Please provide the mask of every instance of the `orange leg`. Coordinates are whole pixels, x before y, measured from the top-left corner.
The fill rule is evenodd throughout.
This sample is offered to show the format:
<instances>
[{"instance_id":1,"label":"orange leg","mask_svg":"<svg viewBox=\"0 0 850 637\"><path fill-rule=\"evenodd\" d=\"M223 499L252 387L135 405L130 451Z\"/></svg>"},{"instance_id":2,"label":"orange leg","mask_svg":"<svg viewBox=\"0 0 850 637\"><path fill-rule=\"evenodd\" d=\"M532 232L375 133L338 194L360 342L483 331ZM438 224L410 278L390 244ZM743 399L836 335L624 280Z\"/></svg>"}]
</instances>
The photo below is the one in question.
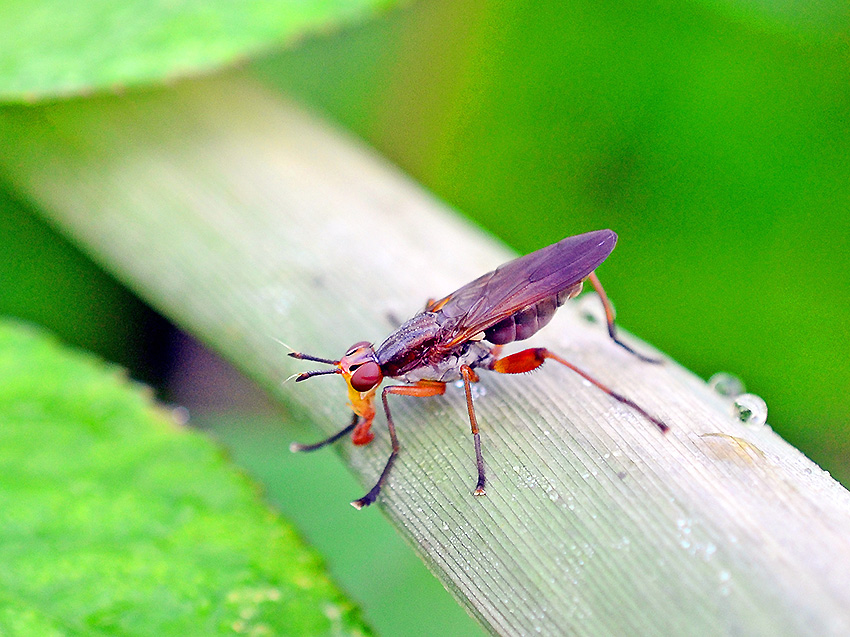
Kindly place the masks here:
<instances>
[{"instance_id":1,"label":"orange leg","mask_svg":"<svg viewBox=\"0 0 850 637\"><path fill-rule=\"evenodd\" d=\"M600 298L604 308L609 337L617 344L643 361L658 364L662 362L660 359L651 358L639 353L623 342L617 337L613 307L598 278L594 270L588 277L589 280Z\"/></svg>"},{"instance_id":2,"label":"orange leg","mask_svg":"<svg viewBox=\"0 0 850 637\"><path fill-rule=\"evenodd\" d=\"M582 370L545 348L530 348L494 361L492 368L496 372L508 374L522 373L531 371L542 365L548 359L552 359L572 370L616 400L631 407L659 428L665 434L670 427L657 418L651 415L638 405L628 398L614 391Z\"/></svg>"},{"instance_id":3,"label":"orange leg","mask_svg":"<svg viewBox=\"0 0 850 637\"><path fill-rule=\"evenodd\" d=\"M393 385L382 388L382 398L392 445L392 451L383 470L376 483L368 493L361 498L350 503L358 510L373 503L376 499L399 451L399 445L394 424L391 415L387 398L388 394L394 394L418 397L427 397L445 394L445 383L432 381L420 381L413 385Z\"/></svg>"}]
</instances>

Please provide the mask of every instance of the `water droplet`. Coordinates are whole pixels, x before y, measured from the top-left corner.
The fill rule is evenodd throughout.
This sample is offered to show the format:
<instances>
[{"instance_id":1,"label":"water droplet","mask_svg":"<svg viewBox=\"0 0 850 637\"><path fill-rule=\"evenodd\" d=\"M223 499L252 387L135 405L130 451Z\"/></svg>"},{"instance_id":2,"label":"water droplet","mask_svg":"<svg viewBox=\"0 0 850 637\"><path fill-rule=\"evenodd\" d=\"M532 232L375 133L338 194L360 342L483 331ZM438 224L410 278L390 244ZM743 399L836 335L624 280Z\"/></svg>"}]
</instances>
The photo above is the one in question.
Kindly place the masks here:
<instances>
[{"instance_id":1,"label":"water droplet","mask_svg":"<svg viewBox=\"0 0 850 637\"><path fill-rule=\"evenodd\" d=\"M733 414L748 426L754 428L760 428L766 423L767 417L767 406L764 400L760 397L754 394L747 393L741 395L736 398L733 404Z\"/></svg>"},{"instance_id":2,"label":"water droplet","mask_svg":"<svg viewBox=\"0 0 850 637\"><path fill-rule=\"evenodd\" d=\"M745 387L741 378L731 374L723 372L719 372L711 376L707 383L709 387L719 395L732 398L739 396L745 392Z\"/></svg>"},{"instance_id":3,"label":"water droplet","mask_svg":"<svg viewBox=\"0 0 850 637\"><path fill-rule=\"evenodd\" d=\"M178 406L172 408L170 412L171 417L174 423L179 426L183 426L187 425L190 419L190 413L188 409L182 406Z\"/></svg>"},{"instance_id":4,"label":"water droplet","mask_svg":"<svg viewBox=\"0 0 850 637\"><path fill-rule=\"evenodd\" d=\"M482 385L474 382L471 386L471 392L474 401L486 395L487 391L486 387ZM456 389L464 390L464 383L462 379L460 379L453 382L452 384Z\"/></svg>"}]
</instances>

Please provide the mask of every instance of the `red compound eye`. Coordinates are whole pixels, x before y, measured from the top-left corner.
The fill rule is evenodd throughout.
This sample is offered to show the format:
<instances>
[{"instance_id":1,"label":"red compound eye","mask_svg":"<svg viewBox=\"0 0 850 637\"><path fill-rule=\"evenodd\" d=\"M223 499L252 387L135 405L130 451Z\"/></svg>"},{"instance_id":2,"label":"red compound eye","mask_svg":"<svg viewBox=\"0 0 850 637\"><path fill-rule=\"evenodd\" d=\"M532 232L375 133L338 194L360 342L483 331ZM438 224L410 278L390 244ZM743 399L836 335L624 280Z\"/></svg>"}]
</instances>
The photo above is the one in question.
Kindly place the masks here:
<instances>
[{"instance_id":1,"label":"red compound eye","mask_svg":"<svg viewBox=\"0 0 850 637\"><path fill-rule=\"evenodd\" d=\"M382 375L380 367L376 362L370 361L359 366L353 373L350 380L351 387L357 391L361 392L365 392L370 390L382 381Z\"/></svg>"}]
</instances>

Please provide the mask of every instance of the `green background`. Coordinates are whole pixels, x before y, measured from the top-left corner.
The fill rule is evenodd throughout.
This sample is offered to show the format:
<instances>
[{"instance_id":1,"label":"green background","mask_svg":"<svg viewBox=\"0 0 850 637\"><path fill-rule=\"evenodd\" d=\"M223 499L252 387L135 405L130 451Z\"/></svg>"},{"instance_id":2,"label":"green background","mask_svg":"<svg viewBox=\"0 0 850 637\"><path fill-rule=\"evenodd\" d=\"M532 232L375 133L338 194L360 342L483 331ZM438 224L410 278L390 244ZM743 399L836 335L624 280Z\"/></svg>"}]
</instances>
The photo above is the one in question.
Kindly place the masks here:
<instances>
[{"instance_id":1,"label":"green background","mask_svg":"<svg viewBox=\"0 0 850 637\"><path fill-rule=\"evenodd\" d=\"M520 252L528 252L571 234L608 226L620 234L620 245L599 272L623 325L705 378L718 371L734 372L767 401L771 426L841 480L850 485L850 337L846 318L850 195L850 17L845 3L826 3L658 2L487 3L443 0L416 4L250 63L249 71L360 136L430 190ZM134 376L155 384L164 396L169 332L164 322L50 229L17 193L0 189L0 281L0 311L48 326L64 339L130 367ZM404 608L405 591L425 590L424 575L387 574L379 583L368 572L411 563L398 539L383 551L350 544L392 542L383 531L348 516L334 528L313 511L298 527L321 548L334 572L358 599L386 598L383 611L368 601L365 615L388 634L414 634L421 621ZM291 516L281 491L311 488L291 481L274 484L274 461L285 463L286 471L331 472L332 456L296 460L268 458L269 440L279 436L281 456L293 434L266 423L236 431L232 422L208 413L207 420L243 464L266 478L272 497ZM358 486L304 478L342 508ZM442 630L474 632L458 608ZM434 236L434 259L439 259L440 237Z\"/></svg>"}]
</instances>

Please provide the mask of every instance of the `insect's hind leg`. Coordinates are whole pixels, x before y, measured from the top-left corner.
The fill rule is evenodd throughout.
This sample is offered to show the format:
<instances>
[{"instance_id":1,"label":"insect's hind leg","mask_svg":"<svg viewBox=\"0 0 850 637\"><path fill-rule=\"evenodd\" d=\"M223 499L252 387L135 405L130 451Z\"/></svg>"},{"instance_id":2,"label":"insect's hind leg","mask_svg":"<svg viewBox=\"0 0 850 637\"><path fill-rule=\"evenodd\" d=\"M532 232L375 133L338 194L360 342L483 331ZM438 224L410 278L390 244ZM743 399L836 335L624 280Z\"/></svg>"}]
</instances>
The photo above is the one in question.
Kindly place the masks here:
<instances>
[{"instance_id":1,"label":"insect's hind leg","mask_svg":"<svg viewBox=\"0 0 850 637\"><path fill-rule=\"evenodd\" d=\"M302 444L294 442L290 444L290 451L295 452L300 452L313 451L336 442L339 439L346 435L354 429L358 422L359 418L357 414L353 414L352 420L350 424L338 432L319 442L311 444Z\"/></svg>"},{"instance_id":2,"label":"insect's hind leg","mask_svg":"<svg viewBox=\"0 0 850 637\"><path fill-rule=\"evenodd\" d=\"M630 399L612 390L607 386L582 370L546 348L530 348L496 360L492 365L491 369L496 372L508 374L522 373L534 370L543 364L547 359L551 359L569 368L616 400L632 408L658 427L663 434L669 430L669 426L657 418L651 415Z\"/></svg>"},{"instance_id":3,"label":"insect's hind leg","mask_svg":"<svg viewBox=\"0 0 850 637\"><path fill-rule=\"evenodd\" d=\"M658 364L662 363L662 360L644 355L638 352L631 347L620 340L617 336L613 307L598 278L594 270L587 278L591 283L601 300L605 313L608 332L611 339L617 344L641 360L649 363Z\"/></svg>"}]
</instances>

